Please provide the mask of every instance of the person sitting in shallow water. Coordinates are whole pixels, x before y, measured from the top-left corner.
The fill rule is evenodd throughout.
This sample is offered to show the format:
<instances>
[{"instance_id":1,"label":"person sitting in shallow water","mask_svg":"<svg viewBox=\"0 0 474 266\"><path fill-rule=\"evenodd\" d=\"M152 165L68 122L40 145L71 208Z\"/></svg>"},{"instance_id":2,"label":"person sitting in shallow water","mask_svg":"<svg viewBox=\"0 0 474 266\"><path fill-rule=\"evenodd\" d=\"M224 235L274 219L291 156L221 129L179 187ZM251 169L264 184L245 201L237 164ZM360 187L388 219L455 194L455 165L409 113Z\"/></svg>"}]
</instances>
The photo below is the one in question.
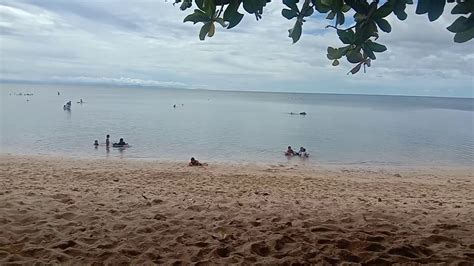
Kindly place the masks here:
<instances>
[{"instance_id":1,"label":"person sitting in shallow water","mask_svg":"<svg viewBox=\"0 0 474 266\"><path fill-rule=\"evenodd\" d=\"M295 154L295 152L293 151L291 146L288 146L288 148L286 152L285 153L286 156L294 156Z\"/></svg>"},{"instance_id":2,"label":"person sitting in shallow water","mask_svg":"<svg viewBox=\"0 0 474 266\"><path fill-rule=\"evenodd\" d=\"M191 157L189 164L189 166L207 166L207 164L205 163L201 163L193 157Z\"/></svg>"},{"instance_id":3,"label":"person sitting in shallow water","mask_svg":"<svg viewBox=\"0 0 474 266\"><path fill-rule=\"evenodd\" d=\"M118 143L114 143L113 146L120 147L128 145L129 144L125 143L123 138L120 138L119 142Z\"/></svg>"},{"instance_id":4,"label":"person sitting in shallow water","mask_svg":"<svg viewBox=\"0 0 474 266\"><path fill-rule=\"evenodd\" d=\"M310 155L305 151L307 150L303 147L300 147L300 149L298 153L296 153L298 156L303 157L307 157Z\"/></svg>"}]
</instances>

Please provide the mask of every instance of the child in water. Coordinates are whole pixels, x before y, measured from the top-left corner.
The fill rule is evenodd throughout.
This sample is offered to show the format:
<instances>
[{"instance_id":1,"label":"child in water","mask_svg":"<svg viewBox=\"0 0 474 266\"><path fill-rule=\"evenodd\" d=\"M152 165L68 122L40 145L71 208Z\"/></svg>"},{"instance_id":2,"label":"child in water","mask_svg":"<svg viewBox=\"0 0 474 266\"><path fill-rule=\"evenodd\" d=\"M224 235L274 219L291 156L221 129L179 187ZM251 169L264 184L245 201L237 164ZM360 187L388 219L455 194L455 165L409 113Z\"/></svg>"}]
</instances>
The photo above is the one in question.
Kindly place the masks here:
<instances>
[{"instance_id":1,"label":"child in water","mask_svg":"<svg viewBox=\"0 0 474 266\"><path fill-rule=\"evenodd\" d=\"M285 153L286 156L294 156L295 154L295 152L293 151L291 146L288 146L287 151Z\"/></svg>"},{"instance_id":2,"label":"child in water","mask_svg":"<svg viewBox=\"0 0 474 266\"><path fill-rule=\"evenodd\" d=\"M94 146L97 146L95 147L99 146L98 140L95 140L94 142Z\"/></svg>"}]
</instances>

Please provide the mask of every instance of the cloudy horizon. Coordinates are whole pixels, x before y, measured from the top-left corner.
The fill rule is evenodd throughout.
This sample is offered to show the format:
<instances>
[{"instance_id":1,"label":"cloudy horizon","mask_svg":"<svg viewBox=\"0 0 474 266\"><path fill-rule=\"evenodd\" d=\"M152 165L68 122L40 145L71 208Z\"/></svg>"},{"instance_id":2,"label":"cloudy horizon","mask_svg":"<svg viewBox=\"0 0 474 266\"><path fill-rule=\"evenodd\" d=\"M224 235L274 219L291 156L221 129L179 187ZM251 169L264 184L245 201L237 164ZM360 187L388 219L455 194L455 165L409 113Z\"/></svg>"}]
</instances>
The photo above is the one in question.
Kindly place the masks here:
<instances>
[{"instance_id":1,"label":"cloudy horizon","mask_svg":"<svg viewBox=\"0 0 474 266\"><path fill-rule=\"evenodd\" d=\"M414 6L408 7L409 18L403 23L391 17L392 34L381 34L379 41L388 47L388 51L377 55L377 59L365 74L346 75L351 66L345 62L333 68L326 56L326 46L341 46L334 30L324 28L330 22L314 15L303 27L303 35L298 43L292 45L286 30L293 24L281 16L282 3L274 1L267 6L262 20L257 22L253 16L246 15L240 25L229 31L218 27L213 38L198 41L199 25L182 22L183 18L193 10L181 11L169 1L138 1L122 3L107 0L99 1L22 0L18 1L0 0L0 76L1 81L90 84L129 85L228 90L305 92L414 95L465 97L473 97L473 70L474 48L471 42L457 44L453 42L453 34L445 29L456 18L448 14L452 6L448 6L444 14L437 22L429 23L427 16L414 15Z\"/></svg>"}]
</instances>

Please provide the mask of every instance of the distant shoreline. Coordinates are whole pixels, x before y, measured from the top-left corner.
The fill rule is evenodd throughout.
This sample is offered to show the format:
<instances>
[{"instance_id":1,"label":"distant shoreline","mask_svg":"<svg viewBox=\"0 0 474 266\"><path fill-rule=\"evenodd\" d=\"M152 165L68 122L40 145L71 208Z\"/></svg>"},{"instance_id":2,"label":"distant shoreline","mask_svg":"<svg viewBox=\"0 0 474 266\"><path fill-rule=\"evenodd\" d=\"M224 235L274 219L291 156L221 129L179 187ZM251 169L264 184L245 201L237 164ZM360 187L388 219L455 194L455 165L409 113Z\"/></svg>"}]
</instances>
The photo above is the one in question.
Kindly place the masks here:
<instances>
[{"instance_id":1,"label":"distant shoreline","mask_svg":"<svg viewBox=\"0 0 474 266\"><path fill-rule=\"evenodd\" d=\"M128 88L147 88L152 89L175 90L207 91L212 92L250 93L263 94L269 93L282 94L316 95L341 96L358 96L391 97L403 97L410 98L417 97L439 99L459 99L474 100L474 95L466 96L441 96L421 95L423 94L415 95L393 94L376 94L354 93L343 93L321 92L286 91L253 90L240 90L230 89L230 90L211 88L213 89L206 88L178 87L174 87L151 85L118 84L108 83L94 83L54 82L26 81L4 80L0 80L0 85L8 84L15 85L38 85L61 86L95 87L100 88L100 87L107 88L119 87Z\"/></svg>"}]
</instances>

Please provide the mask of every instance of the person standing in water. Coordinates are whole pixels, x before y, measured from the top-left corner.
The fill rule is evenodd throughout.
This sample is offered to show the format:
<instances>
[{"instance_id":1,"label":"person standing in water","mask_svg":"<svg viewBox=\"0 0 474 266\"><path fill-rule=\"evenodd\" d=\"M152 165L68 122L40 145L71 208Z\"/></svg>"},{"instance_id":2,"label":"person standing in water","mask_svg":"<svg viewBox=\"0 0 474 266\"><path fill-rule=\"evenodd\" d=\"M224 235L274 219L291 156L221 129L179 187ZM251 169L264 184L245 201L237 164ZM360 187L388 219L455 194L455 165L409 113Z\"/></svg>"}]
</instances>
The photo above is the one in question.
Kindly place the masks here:
<instances>
[{"instance_id":1,"label":"person standing in water","mask_svg":"<svg viewBox=\"0 0 474 266\"><path fill-rule=\"evenodd\" d=\"M110 139L109 141L110 135L107 134L106 137L106 147L109 147L110 143Z\"/></svg>"}]
</instances>

